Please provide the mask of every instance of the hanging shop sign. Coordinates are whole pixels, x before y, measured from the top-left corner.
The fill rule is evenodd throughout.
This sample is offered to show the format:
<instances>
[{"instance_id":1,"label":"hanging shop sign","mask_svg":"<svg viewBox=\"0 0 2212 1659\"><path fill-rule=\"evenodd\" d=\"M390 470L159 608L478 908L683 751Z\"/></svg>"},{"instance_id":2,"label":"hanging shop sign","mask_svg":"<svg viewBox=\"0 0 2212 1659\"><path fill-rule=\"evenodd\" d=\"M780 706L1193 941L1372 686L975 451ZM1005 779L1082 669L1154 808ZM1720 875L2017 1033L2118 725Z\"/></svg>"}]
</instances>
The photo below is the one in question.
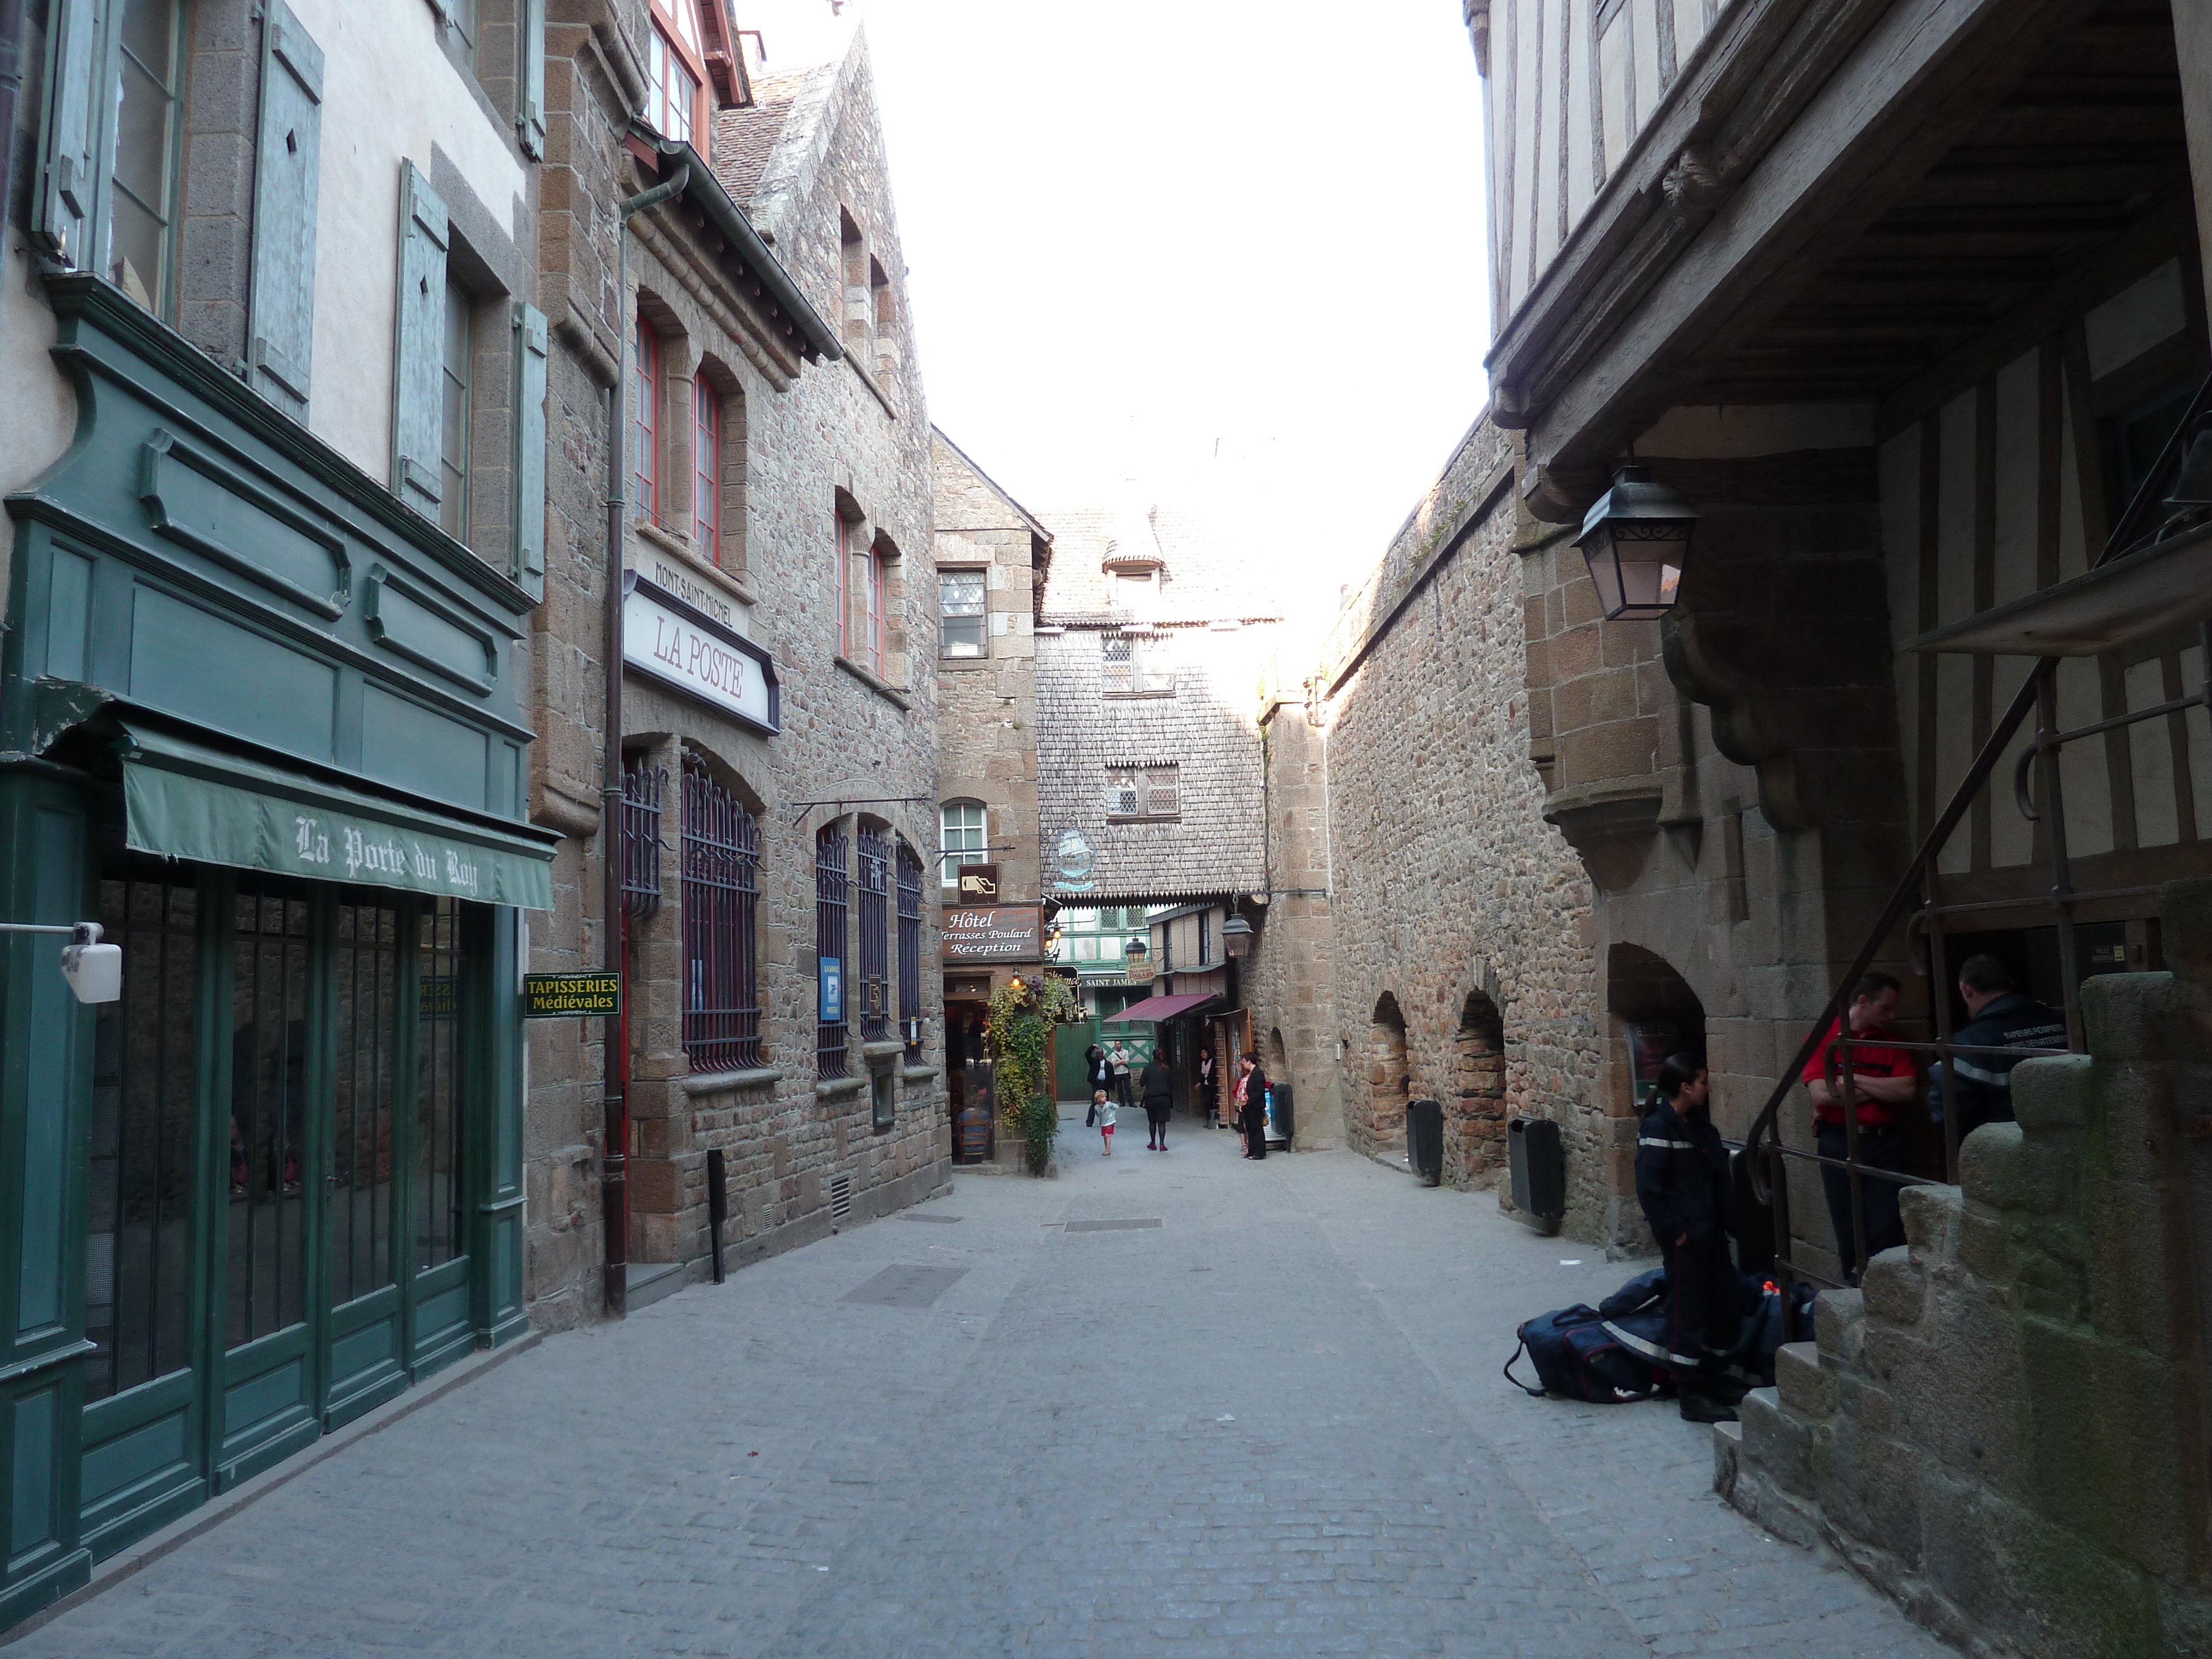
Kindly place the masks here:
<instances>
[{"instance_id":1,"label":"hanging shop sign","mask_svg":"<svg viewBox=\"0 0 2212 1659\"><path fill-rule=\"evenodd\" d=\"M957 869L957 894L961 904L993 905L1000 896L998 866L995 862L963 865Z\"/></svg>"},{"instance_id":2,"label":"hanging shop sign","mask_svg":"<svg viewBox=\"0 0 2212 1659\"><path fill-rule=\"evenodd\" d=\"M1079 829L1071 827L1064 830L1054 842L1053 860L1056 878L1054 884L1055 890L1065 892L1091 891L1095 884L1090 878L1097 861L1097 849Z\"/></svg>"},{"instance_id":3,"label":"hanging shop sign","mask_svg":"<svg viewBox=\"0 0 2212 1659\"><path fill-rule=\"evenodd\" d=\"M780 729L780 689L770 653L761 646L637 573L624 574L623 658L629 668L707 703L753 729L773 734Z\"/></svg>"},{"instance_id":4,"label":"hanging shop sign","mask_svg":"<svg viewBox=\"0 0 2212 1659\"><path fill-rule=\"evenodd\" d=\"M621 975L613 972L567 972L525 975L523 984L523 1018L542 1018L611 1015L621 1013Z\"/></svg>"},{"instance_id":5,"label":"hanging shop sign","mask_svg":"<svg viewBox=\"0 0 2212 1659\"><path fill-rule=\"evenodd\" d=\"M1029 905L951 907L944 910L941 936L941 961L947 963L970 962L1033 962L1042 960L1041 906Z\"/></svg>"}]
</instances>

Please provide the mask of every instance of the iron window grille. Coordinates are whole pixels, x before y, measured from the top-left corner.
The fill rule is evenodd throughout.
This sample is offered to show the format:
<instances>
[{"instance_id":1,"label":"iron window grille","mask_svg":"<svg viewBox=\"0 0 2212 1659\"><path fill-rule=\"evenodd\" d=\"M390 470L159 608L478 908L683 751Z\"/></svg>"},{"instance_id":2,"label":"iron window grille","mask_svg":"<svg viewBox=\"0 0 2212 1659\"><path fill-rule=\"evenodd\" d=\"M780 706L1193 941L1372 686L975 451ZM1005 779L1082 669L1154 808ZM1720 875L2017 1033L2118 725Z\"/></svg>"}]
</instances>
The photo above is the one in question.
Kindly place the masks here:
<instances>
[{"instance_id":1,"label":"iron window grille","mask_svg":"<svg viewBox=\"0 0 2212 1659\"><path fill-rule=\"evenodd\" d=\"M896 848L898 1014L908 1060L919 1060L921 1051L920 1024L921 1007L922 889L923 866L920 856L902 839Z\"/></svg>"},{"instance_id":2,"label":"iron window grille","mask_svg":"<svg viewBox=\"0 0 2212 1659\"><path fill-rule=\"evenodd\" d=\"M836 958L842 967L846 955L848 879L847 837L832 824L817 833L816 867L817 896L817 1070L818 1077L826 1079L848 1076L848 1021L820 1018L821 1006L818 998L820 958ZM844 1012L842 985L840 1014Z\"/></svg>"},{"instance_id":3,"label":"iron window grille","mask_svg":"<svg viewBox=\"0 0 2212 1659\"><path fill-rule=\"evenodd\" d=\"M1179 767L1176 763L1137 767L1111 768L1107 772L1105 808L1109 821L1174 820L1179 817Z\"/></svg>"},{"instance_id":4,"label":"iron window grille","mask_svg":"<svg viewBox=\"0 0 2212 1659\"><path fill-rule=\"evenodd\" d=\"M627 918L647 919L658 913L663 896L660 856L665 846L661 837L662 808L667 775L665 768L647 767L640 759L624 767L621 813L621 866L623 912Z\"/></svg>"},{"instance_id":5,"label":"iron window grille","mask_svg":"<svg viewBox=\"0 0 2212 1659\"><path fill-rule=\"evenodd\" d=\"M891 848L889 838L879 830L863 827L857 836L858 871L858 906L855 974L850 982L860 999L861 1035L864 1042L882 1042L888 1036L888 904Z\"/></svg>"},{"instance_id":6,"label":"iron window grille","mask_svg":"<svg viewBox=\"0 0 2212 1659\"><path fill-rule=\"evenodd\" d=\"M759 892L758 821L697 762L687 757L684 766L681 824L684 954L684 1048L695 1073L756 1069L762 1065L757 925Z\"/></svg>"},{"instance_id":7,"label":"iron window grille","mask_svg":"<svg viewBox=\"0 0 2212 1659\"><path fill-rule=\"evenodd\" d=\"M988 655L988 596L987 573L981 570L957 570L940 572L941 656L949 659L979 659Z\"/></svg>"}]
</instances>

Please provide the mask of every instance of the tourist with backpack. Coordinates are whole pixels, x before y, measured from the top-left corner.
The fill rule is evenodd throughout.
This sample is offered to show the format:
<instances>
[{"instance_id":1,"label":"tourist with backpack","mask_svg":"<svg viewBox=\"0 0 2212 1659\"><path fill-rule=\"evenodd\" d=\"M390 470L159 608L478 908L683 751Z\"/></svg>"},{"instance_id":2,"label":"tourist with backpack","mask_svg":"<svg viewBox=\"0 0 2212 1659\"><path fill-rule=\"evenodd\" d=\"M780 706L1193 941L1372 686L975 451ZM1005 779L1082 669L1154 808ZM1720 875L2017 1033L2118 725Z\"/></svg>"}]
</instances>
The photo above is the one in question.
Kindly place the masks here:
<instances>
[{"instance_id":1,"label":"tourist with backpack","mask_svg":"<svg viewBox=\"0 0 2212 1659\"><path fill-rule=\"evenodd\" d=\"M1668 1297L1668 1354L1674 1370L1682 1419L1699 1424L1736 1420L1737 1413L1722 1391L1721 1368L1741 1324L1741 1283L1728 1248L1732 1191L1726 1149L1709 1115L1710 1085L1705 1068L1686 1054L1670 1056L1658 1070L1657 1091L1640 1128L1636 1164L1637 1195L1664 1258Z\"/></svg>"}]
</instances>

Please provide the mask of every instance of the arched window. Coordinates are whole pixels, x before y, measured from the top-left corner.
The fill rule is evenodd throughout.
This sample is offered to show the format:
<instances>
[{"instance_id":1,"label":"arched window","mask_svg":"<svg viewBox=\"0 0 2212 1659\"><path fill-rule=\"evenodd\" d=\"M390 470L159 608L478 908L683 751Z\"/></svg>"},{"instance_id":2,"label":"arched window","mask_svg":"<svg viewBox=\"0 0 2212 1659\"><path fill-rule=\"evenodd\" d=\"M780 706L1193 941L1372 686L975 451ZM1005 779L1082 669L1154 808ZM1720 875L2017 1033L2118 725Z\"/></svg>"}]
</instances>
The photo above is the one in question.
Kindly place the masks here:
<instances>
[{"instance_id":1,"label":"arched window","mask_svg":"<svg viewBox=\"0 0 2212 1659\"><path fill-rule=\"evenodd\" d=\"M695 378L694 489L694 539L701 553L718 567L723 562L721 530L723 421L721 397L703 372Z\"/></svg>"},{"instance_id":2,"label":"arched window","mask_svg":"<svg viewBox=\"0 0 2212 1659\"><path fill-rule=\"evenodd\" d=\"M849 523L842 509L833 506L835 532L835 573L833 586L836 623L836 653L850 661L850 574Z\"/></svg>"},{"instance_id":3,"label":"arched window","mask_svg":"<svg viewBox=\"0 0 2212 1659\"><path fill-rule=\"evenodd\" d=\"M917 1060L921 1054L922 878L922 859L902 836L896 846L898 1014L901 1031L909 1060Z\"/></svg>"},{"instance_id":4,"label":"arched window","mask_svg":"<svg viewBox=\"0 0 2212 1659\"><path fill-rule=\"evenodd\" d=\"M988 861L986 811L981 801L957 800L943 804L940 813L941 842L940 881L948 889L957 887L958 866Z\"/></svg>"},{"instance_id":5,"label":"arched window","mask_svg":"<svg viewBox=\"0 0 2212 1659\"><path fill-rule=\"evenodd\" d=\"M661 521L659 492L659 420L663 382L664 353L661 339L641 315L636 328L636 365L634 393L636 404L634 433L634 489L638 515L657 525Z\"/></svg>"},{"instance_id":6,"label":"arched window","mask_svg":"<svg viewBox=\"0 0 2212 1659\"><path fill-rule=\"evenodd\" d=\"M835 822L817 833L817 936L818 1008L817 1058L818 1077L826 1080L848 1075L846 963L848 899L848 839Z\"/></svg>"}]
</instances>

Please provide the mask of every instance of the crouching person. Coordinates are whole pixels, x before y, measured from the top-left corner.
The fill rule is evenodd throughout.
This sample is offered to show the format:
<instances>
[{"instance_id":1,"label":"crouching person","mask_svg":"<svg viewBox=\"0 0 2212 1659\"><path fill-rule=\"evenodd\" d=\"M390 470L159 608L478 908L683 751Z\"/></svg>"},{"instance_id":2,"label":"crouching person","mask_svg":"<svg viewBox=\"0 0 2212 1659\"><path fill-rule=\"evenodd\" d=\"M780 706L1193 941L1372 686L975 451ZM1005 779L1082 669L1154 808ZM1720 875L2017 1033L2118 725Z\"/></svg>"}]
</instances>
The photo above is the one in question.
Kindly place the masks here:
<instances>
[{"instance_id":1,"label":"crouching person","mask_svg":"<svg viewBox=\"0 0 2212 1659\"><path fill-rule=\"evenodd\" d=\"M1638 1197L1664 1257L1668 1295L1668 1349L1675 1364L1681 1417L1701 1423L1735 1420L1736 1415L1722 1381L1721 1364L1739 1331L1742 1316L1738 1277L1728 1249L1730 1188L1726 1150L1708 1115L1709 1085L1705 1069L1684 1054L1668 1057L1657 1073L1657 1097L1641 1126L1636 1164Z\"/></svg>"}]
</instances>

